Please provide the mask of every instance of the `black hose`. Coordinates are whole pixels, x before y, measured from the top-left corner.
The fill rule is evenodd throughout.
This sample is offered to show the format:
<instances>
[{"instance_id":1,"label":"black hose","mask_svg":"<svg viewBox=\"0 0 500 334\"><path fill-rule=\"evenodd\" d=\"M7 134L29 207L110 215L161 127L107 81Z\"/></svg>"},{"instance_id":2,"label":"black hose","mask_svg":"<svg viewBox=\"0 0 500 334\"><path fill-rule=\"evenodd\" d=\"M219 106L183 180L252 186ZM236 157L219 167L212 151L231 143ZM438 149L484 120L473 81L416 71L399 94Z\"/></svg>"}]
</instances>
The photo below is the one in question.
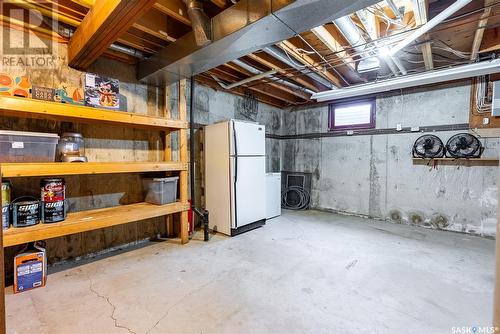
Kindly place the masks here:
<instances>
[{"instance_id":1,"label":"black hose","mask_svg":"<svg viewBox=\"0 0 500 334\"><path fill-rule=\"evenodd\" d=\"M189 137L190 145L190 179L191 209L193 213L197 215L202 219L204 232L204 241L209 241L209 212L206 210L200 210L196 208L195 195L195 183L194 166L195 156L194 123L194 102L195 82L194 77L191 77L190 86L190 110L189 115L190 117L189 121L190 125L190 139ZM194 215L193 214L193 226L194 224Z\"/></svg>"},{"instance_id":2,"label":"black hose","mask_svg":"<svg viewBox=\"0 0 500 334\"><path fill-rule=\"evenodd\" d=\"M295 210L305 210L309 208L310 202L310 196L309 192L302 187L298 186L291 186L282 191L281 204L282 208L286 209ZM293 194L296 196L289 196Z\"/></svg>"}]
</instances>

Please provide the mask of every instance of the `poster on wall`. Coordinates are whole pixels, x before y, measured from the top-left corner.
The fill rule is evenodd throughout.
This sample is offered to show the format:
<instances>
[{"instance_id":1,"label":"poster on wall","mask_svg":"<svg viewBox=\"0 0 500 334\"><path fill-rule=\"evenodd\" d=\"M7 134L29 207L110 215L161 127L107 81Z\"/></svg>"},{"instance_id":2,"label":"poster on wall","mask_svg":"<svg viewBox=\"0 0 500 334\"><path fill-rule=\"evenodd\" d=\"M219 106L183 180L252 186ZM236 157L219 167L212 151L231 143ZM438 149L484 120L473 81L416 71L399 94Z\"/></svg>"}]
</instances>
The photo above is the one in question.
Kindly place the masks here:
<instances>
[{"instance_id":1,"label":"poster on wall","mask_svg":"<svg viewBox=\"0 0 500 334\"><path fill-rule=\"evenodd\" d=\"M32 87L30 80L28 76L20 75L13 75L5 73L0 73L0 95L5 96L23 97L26 98L30 97L30 91Z\"/></svg>"},{"instance_id":2,"label":"poster on wall","mask_svg":"<svg viewBox=\"0 0 500 334\"><path fill-rule=\"evenodd\" d=\"M85 97L85 105L100 108L119 110L120 106L119 99L119 81L117 80L94 74L86 73L84 77Z\"/></svg>"}]
</instances>

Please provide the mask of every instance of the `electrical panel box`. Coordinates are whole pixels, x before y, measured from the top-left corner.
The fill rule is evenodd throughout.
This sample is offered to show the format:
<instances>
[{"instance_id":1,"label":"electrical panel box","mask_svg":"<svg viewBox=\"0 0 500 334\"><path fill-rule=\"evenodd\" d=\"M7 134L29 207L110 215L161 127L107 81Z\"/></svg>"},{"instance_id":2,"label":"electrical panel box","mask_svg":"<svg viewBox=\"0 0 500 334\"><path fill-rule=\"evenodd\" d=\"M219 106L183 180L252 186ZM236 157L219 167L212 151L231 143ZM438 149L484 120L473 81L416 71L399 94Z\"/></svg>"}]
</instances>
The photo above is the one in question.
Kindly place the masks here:
<instances>
[{"instance_id":1,"label":"electrical panel box","mask_svg":"<svg viewBox=\"0 0 500 334\"><path fill-rule=\"evenodd\" d=\"M500 81L496 81L494 82L493 83L493 90L491 114L493 116L500 116Z\"/></svg>"}]
</instances>

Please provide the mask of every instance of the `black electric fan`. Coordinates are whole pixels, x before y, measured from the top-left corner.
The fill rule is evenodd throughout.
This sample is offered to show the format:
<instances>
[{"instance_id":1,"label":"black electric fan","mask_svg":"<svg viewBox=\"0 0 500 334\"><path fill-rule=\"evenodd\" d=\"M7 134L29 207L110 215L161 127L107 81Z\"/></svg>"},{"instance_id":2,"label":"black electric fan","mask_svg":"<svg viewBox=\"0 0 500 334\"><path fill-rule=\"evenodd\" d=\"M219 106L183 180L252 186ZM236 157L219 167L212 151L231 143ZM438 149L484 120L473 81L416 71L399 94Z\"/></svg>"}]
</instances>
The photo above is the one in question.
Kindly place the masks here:
<instances>
[{"instance_id":1,"label":"black electric fan","mask_svg":"<svg viewBox=\"0 0 500 334\"><path fill-rule=\"evenodd\" d=\"M447 156L454 158L478 158L481 156L483 149L482 145L478 138L468 133L461 133L451 137L448 141L446 147Z\"/></svg>"},{"instance_id":2,"label":"black electric fan","mask_svg":"<svg viewBox=\"0 0 500 334\"><path fill-rule=\"evenodd\" d=\"M418 138L415 142L413 146L413 157L418 158L439 158L444 157L445 153L445 147L441 139L434 135L427 134L429 135L424 135Z\"/></svg>"}]
</instances>

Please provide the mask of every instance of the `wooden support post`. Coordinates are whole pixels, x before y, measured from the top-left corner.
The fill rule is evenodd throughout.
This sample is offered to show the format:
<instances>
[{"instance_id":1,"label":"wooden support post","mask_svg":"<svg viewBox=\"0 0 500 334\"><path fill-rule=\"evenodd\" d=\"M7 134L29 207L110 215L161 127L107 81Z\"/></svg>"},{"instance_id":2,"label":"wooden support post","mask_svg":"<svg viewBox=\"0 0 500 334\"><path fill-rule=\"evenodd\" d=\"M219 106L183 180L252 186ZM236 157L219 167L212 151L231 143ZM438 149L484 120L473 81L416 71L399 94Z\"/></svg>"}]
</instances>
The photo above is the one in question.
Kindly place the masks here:
<instances>
[{"instance_id":1,"label":"wooden support post","mask_svg":"<svg viewBox=\"0 0 500 334\"><path fill-rule=\"evenodd\" d=\"M3 225L0 229L0 290L1 288L0 295L0 334L6 334L6 326L5 303L5 283L4 262L4 258L3 235ZM1 183L1 170L0 172L0 185ZM0 204L2 200L0 193Z\"/></svg>"},{"instance_id":2,"label":"wooden support post","mask_svg":"<svg viewBox=\"0 0 500 334\"><path fill-rule=\"evenodd\" d=\"M179 84L179 117L182 122L187 120L186 86L186 79L182 79ZM184 163L188 163L188 153L187 130L182 128L179 132L179 139L180 161ZM188 171L180 171L180 200L183 204L188 202ZM180 218L180 229L181 243L188 243L188 211L182 211Z\"/></svg>"},{"instance_id":3,"label":"wooden support post","mask_svg":"<svg viewBox=\"0 0 500 334\"><path fill-rule=\"evenodd\" d=\"M171 146L172 140L171 135L171 131L164 131L164 161L172 161L172 151ZM168 86L164 86L164 117L168 119L172 118L170 107L169 98L170 98ZM173 215L169 215L165 217L167 236L172 236L174 231L173 226Z\"/></svg>"}]
</instances>

